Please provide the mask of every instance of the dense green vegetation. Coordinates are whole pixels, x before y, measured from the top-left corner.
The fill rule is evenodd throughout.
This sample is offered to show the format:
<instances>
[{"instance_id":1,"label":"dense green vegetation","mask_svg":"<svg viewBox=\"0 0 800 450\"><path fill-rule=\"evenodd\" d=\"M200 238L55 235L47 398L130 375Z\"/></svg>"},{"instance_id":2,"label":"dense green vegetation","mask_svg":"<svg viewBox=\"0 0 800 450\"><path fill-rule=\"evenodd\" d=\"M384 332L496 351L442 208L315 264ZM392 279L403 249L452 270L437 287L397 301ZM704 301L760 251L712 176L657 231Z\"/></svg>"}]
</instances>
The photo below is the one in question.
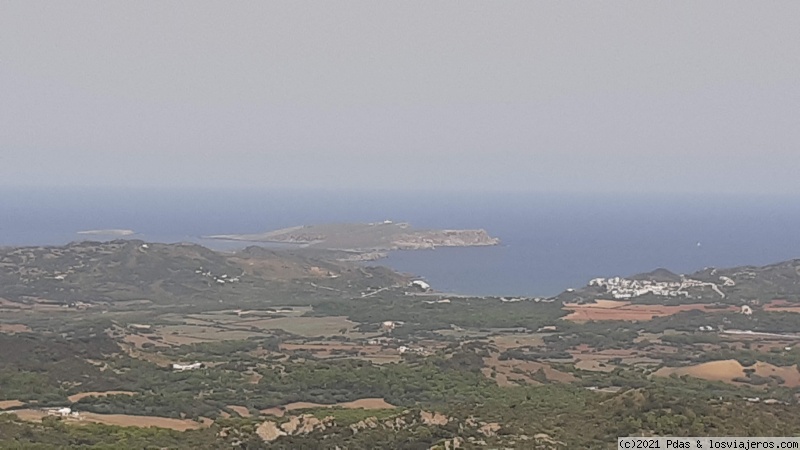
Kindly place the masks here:
<instances>
[{"instance_id":1,"label":"dense green vegetation","mask_svg":"<svg viewBox=\"0 0 800 450\"><path fill-rule=\"evenodd\" d=\"M71 426L54 419L47 419L41 424L22 423L7 415L0 415L0 440L16 443L3 448L51 448L58 445L84 449L129 448L239 448L243 449L294 448L333 448L337 445L350 448L390 448L423 449L457 436L471 437L498 444L518 442L521 448L527 448L519 436L531 437L543 433L555 442L552 448L614 448L615 437L634 434L751 436L756 435L793 435L800 432L800 419L789 406L752 404L729 398L720 399L707 386L682 383L677 379L629 390L616 394L597 394L578 387L557 385L495 389L479 403L453 402L441 409L450 419L447 425L431 426L420 424L417 409L392 413L319 410L310 412L319 417L334 416L334 428L301 435L287 436L271 444L264 443L254 435L258 422L251 419L221 419L209 429L179 433L167 430L113 427L97 425ZM389 419L402 418L406 425L396 430L382 425L353 433L348 426L369 417L376 417L380 424ZM466 424L470 416L480 421L502 423L502 430L494 437L485 436Z\"/></svg>"},{"instance_id":2,"label":"dense green vegetation","mask_svg":"<svg viewBox=\"0 0 800 450\"><path fill-rule=\"evenodd\" d=\"M143 428L121 427L93 424L89 424L78 426L68 425L55 418L47 418L40 423L23 422L8 414L0 414L0 441L4 449L39 450L61 448L109 450L116 449L143 449L176 448L211 449L219 448L219 444L212 430L180 432L159 428Z\"/></svg>"},{"instance_id":3,"label":"dense green vegetation","mask_svg":"<svg viewBox=\"0 0 800 450\"><path fill-rule=\"evenodd\" d=\"M257 384L248 384L240 372L223 368L211 368L177 373L156 368L141 361L131 360L126 375L138 384L120 386L142 393L134 396L120 395L84 398L74 406L78 409L101 413L117 413L151 415L170 417L217 417L225 405L236 402L254 410L259 410L299 401L329 404L351 401L361 398L380 397L397 406L440 405L453 401L476 403L485 399L494 384L475 371L463 371L449 359L429 358L414 364L393 364L381 366L358 360L282 362L271 367L260 367L255 371L263 376Z\"/></svg>"},{"instance_id":4,"label":"dense green vegetation","mask_svg":"<svg viewBox=\"0 0 800 450\"><path fill-rule=\"evenodd\" d=\"M81 242L59 247L0 248L0 297L22 304L31 304L46 298L48 304L67 305L82 302L107 304L118 308L126 301L136 301L182 308L193 306L198 311L220 308L224 305L262 305L278 301L282 304L307 305L340 297L345 288L349 292L373 289L399 282L404 278L386 269L345 265L321 259L317 253L281 252L256 248L247 249L234 255L219 253L195 244L147 244L138 240L119 240L110 242ZM310 284L307 279L312 268L338 273L337 278L321 278ZM218 282L224 274L227 279L238 277L235 283ZM126 308L144 308L140 303Z\"/></svg>"},{"instance_id":5,"label":"dense green vegetation","mask_svg":"<svg viewBox=\"0 0 800 450\"><path fill-rule=\"evenodd\" d=\"M543 326L552 325L566 313L557 302L537 303L531 301L515 302L503 302L497 298L464 298L452 299L450 303L426 303L430 299L408 296L383 296L374 298L345 300L320 304L315 307L314 314L326 316L333 315L343 315L354 321L366 324L364 329L373 329L386 320L402 321L408 324L396 333L411 334L418 331L447 329L454 325L459 327L484 329L491 328L524 328L535 330Z\"/></svg>"}]
</instances>

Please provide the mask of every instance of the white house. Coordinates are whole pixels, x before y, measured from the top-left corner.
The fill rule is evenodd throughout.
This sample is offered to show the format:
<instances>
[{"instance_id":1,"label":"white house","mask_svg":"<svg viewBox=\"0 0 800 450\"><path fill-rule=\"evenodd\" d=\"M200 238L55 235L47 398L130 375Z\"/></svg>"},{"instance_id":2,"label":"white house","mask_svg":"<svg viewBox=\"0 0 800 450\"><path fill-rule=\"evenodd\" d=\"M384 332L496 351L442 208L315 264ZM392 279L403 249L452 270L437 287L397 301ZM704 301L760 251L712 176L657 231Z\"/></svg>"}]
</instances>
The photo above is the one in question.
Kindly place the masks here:
<instances>
[{"instance_id":1,"label":"white house","mask_svg":"<svg viewBox=\"0 0 800 450\"><path fill-rule=\"evenodd\" d=\"M173 363L172 365L172 369L177 371L194 370L202 368L204 366L202 363L184 364Z\"/></svg>"},{"instance_id":2,"label":"white house","mask_svg":"<svg viewBox=\"0 0 800 450\"><path fill-rule=\"evenodd\" d=\"M421 280L415 280L411 282L411 285L419 288L423 290L424 291L429 291L431 290L431 286L426 282Z\"/></svg>"},{"instance_id":3,"label":"white house","mask_svg":"<svg viewBox=\"0 0 800 450\"><path fill-rule=\"evenodd\" d=\"M61 408L54 408L45 410L48 415L57 415L63 417L70 417L68 416L76 417L79 415L77 412L73 412L70 407L63 407Z\"/></svg>"}]
</instances>

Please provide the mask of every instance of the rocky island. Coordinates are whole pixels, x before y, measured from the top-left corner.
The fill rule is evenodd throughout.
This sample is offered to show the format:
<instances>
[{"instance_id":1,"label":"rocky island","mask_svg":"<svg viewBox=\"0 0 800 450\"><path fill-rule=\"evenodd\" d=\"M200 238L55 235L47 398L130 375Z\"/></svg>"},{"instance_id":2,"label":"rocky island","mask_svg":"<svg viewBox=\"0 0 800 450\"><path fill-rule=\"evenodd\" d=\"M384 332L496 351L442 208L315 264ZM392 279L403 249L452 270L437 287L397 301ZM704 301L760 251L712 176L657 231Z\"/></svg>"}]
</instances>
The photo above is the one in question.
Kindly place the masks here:
<instances>
[{"instance_id":1,"label":"rocky island","mask_svg":"<svg viewBox=\"0 0 800 450\"><path fill-rule=\"evenodd\" d=\"M397 250L433 249L439 247L493 246L500 243L499 239L491 236L483 229L442 230L428 229L416 229L407 223L396 223L387 220L383 222L360 224L330 224L298 226L257 234L240 234L207 236L207 238L224 240L297 244L311 248L357 252L375 252Z\"/></svg>"}]
</instances>

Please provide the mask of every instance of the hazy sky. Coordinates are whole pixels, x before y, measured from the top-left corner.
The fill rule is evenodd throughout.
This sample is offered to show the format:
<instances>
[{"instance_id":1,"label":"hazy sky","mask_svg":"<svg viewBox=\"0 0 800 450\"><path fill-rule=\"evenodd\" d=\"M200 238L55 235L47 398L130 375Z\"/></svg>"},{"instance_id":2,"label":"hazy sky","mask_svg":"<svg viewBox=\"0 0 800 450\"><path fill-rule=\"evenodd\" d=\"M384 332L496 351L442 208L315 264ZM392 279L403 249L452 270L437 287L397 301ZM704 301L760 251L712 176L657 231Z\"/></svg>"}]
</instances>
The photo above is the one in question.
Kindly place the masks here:
<instances>
[{"instance_id":1,"label":"hazy sky","mask_svg":"<svg viewBox=\"0 0 800 450\"><path fill-rule=\"evenodd\" d=\"M59 1L5 0L0 3L0 185L336 187L352 188L609 192L755 192L800 194L800 1L603 1L296 1Z\"/></svg>"}]
</instances>

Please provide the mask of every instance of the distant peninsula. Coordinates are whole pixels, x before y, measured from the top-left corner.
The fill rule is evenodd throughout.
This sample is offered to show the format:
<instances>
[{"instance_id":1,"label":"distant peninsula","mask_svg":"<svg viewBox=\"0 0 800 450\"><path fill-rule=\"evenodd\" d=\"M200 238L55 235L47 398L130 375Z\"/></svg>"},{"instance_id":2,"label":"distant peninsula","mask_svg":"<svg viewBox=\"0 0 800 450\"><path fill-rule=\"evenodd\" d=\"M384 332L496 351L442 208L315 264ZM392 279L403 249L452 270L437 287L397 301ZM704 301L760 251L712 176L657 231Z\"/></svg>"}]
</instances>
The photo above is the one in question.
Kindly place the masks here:
<instances>
[{"instance_id":1,"label":"distant peninsula","mask_svg":"<svg viewBox=\"0 0 800 450\"><path fill-rule=\"evenodd\" d=\"M134 230L122 229L100 229L98 230L90 230L78 231L77 234L84 235L91 235L114 236L130 236L135 234Z\"/></svg>"},{"instance_id":2,"label":"distant peninsula","mask_svg":"<svg viewBox=\"0 0 800 450\"><path fill-rule=\"evenodd\" d=\"M298 244L311 248L360 252L369 252L399 250L433 249L437 247L462 247L499 245L500 239L491 236L483 229L442 230L430 229L416 229L407 223L398 223L387 221L363 224L328 224L297 226L258 234L239 234L207 236L206 238L222 240Z\"/></svg>"}]
</instances>

